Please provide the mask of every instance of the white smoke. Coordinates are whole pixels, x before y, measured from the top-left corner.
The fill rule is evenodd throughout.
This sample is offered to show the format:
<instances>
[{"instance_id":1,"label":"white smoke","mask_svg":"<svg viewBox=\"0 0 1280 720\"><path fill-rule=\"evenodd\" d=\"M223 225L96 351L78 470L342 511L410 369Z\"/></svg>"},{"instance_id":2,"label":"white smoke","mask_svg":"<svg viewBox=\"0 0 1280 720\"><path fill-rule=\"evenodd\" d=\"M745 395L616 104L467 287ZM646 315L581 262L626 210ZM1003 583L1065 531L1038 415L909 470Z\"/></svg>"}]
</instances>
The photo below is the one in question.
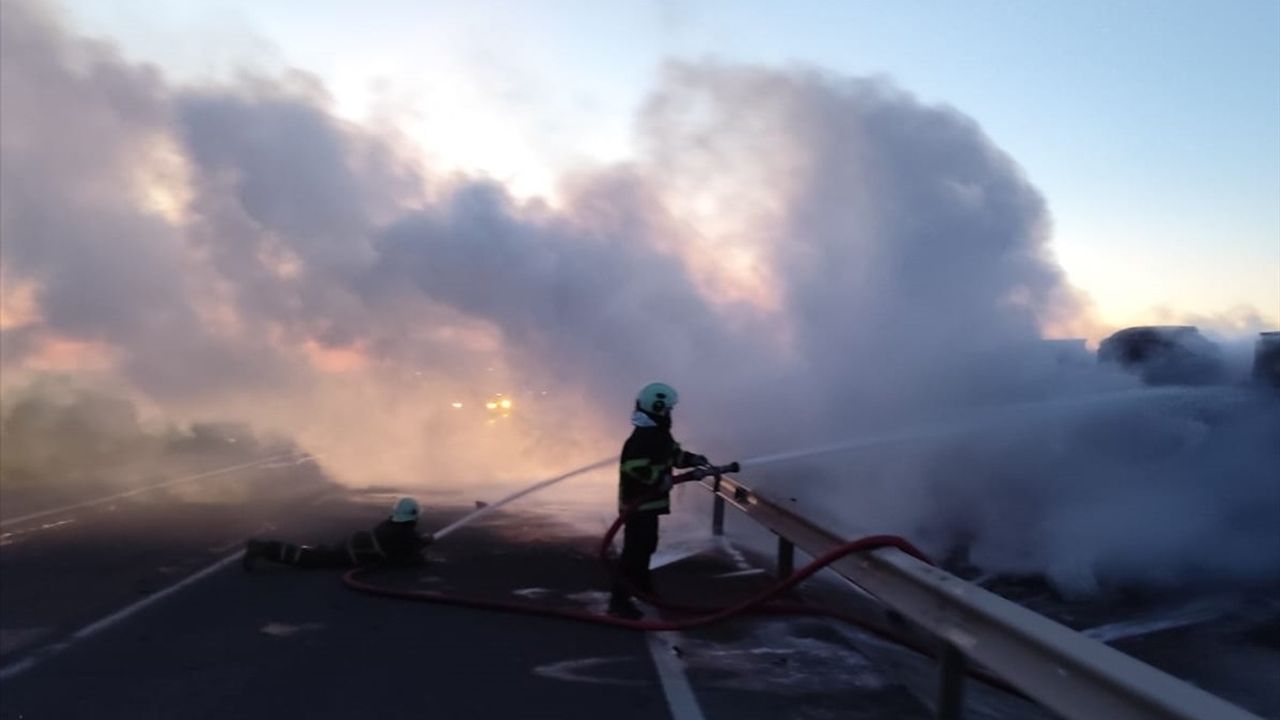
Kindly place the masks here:
<instances>
[{"instance_id":1,"label":"white smoke","mask_svg":"<svg viewBox=\"0 0 1280 720\"><path fill-rule=\"evenodd\" d=\"M1073 361L1040 341L1047 331L1089 324L1088 312L1052 256L1046 204L1015 163L956 109L925 105L888 81L705 62L669 64L639 118L634 160L566 177L560 202L518 201L498 182L432 173L395 137L335 119L322 83L301 74L195 87L170 84L156 68L125 63L109 45L80 39L25 2L4 1L0 42L0 206L3 360L9 387L43 369L93 370L180 417L212 413L290 432L349 482L450 487L481 477L538 478L616 450L624 435L632 394L643 382L661 378L684 391L677 429L690 443L726 460L903 428L949 424L958 438L771 466L748 478L770 491L796 494L833 524L852 531L902 531L942 547L963 540L993 570L1045 572L1078 589L1110 577L1132 582L1210 574L1257 580L1276 568L1274 480L1274 407L1205 399L1171 409L1138 398L1057 413L1062 401L1135 389L1134 379ZM1227 567L1198 550L1211 538L1258 551ZM494 419L475 407L499 391L518 403L512 418ZM1010 404L1028 413L1006 417L991 409Z\"/></svg>"}]
</instances>

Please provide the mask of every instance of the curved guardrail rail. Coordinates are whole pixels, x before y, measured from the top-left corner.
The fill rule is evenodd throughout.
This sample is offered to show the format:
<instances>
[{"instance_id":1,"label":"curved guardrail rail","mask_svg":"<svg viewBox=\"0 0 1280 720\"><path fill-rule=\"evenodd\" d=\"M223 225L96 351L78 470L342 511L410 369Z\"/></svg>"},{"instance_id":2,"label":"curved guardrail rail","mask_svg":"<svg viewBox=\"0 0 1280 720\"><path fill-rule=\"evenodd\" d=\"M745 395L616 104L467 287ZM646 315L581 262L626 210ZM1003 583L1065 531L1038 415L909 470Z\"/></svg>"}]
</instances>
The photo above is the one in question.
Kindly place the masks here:
<instances>
[{"instance_id":1,"label":"curved guardrail rail","mask_svg":"<svg viewBox=\"0 0 1280 720\"><path fill-rule=\"evenodd\" d=\"M964 663L975 662L1006 681L1043 706L1066 718L1085 720L1259 720L1257 716L1084 635L891 547L837 560L830 568L942 644L938 707L939 718L959 718L963 709ZM722 534L725 504L731 505L778 536L778 570L783 576L791 571L796 546L816 557L843 543L843 539L773 503L730 477L706 478L698 483L714 494L713 533ZM893 623L892 613L871 620Z\"/></svg>"}]
</instances>

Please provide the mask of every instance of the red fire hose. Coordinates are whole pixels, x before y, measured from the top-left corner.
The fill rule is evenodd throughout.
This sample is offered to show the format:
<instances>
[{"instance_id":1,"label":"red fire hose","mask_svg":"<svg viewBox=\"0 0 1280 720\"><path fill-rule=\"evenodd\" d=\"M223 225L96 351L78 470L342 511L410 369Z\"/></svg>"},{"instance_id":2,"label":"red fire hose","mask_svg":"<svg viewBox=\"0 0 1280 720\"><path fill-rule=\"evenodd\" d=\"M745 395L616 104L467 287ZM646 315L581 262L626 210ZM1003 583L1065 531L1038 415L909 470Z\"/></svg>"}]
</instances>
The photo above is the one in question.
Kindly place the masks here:
<instances>
[{"instance_id":1,"label":"red fire hose","mask_svg":"<svg viewBox=\"0 0 1280 720\"><path fill-rule=\"evenodd\" d=\"M348 570L342 577L343 584L354 590L384 597L503 612L555 618L642 631L681 631L704 627L742 614L805 615L828 617L854 624L874 634L924 656L935 657L932 651L854 617L837 611L795 602L778 602L776 598L832 563L850 554L892 547L929 564L934 564L923 553L903 538L891 535L872 535L848 542L815 559L778 583L744 600L723 608L708 608L676 605L642 593L635 593L649 603L662 609L693 614L676 619L634 620L580 610L544 607L523 603L462 596L428 590L397 588L374 584L361 578L373 568L364 567ZM613 575L616 571L608 555L613 541L630 512L629 508L618 516L603 537L599 549L599 557ZM1022 694L1002 680L971 667L969 673L982 682L1015 694Z\"/></svg>"}]
</instances>

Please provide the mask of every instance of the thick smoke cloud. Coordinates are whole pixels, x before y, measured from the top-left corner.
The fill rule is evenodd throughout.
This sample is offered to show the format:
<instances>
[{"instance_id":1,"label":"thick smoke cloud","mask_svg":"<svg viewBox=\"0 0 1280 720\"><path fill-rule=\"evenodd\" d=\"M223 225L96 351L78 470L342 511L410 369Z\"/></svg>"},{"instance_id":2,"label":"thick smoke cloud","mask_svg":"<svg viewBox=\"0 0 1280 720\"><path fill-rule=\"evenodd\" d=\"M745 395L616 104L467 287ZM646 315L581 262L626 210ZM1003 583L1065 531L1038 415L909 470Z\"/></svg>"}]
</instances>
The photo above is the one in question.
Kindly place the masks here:
<instances>
[{"instance_id":1,"label":"thick smoke cloud","mask_svg":"<svg viewBox=\"0 0 1280 720\"><path fill-rule=\"evenodd\" d=\"M770 490L802 495L842 529L910 532L942 548L962 541L993 571L1049 572L1061 583L1086 590L1108 567L1178 575L1196 538L1228 527L1246 545L1277 512L1255 440L1274 418L1264 407L1208 424L1200 417L1219 400L1196 398L1168 412L1150 407L1129 377L1102 371L1041 337L1089 322L1087 309L1052 258L1046 202L973 121L954 109L923 104L887 81L705 62L669 64L636 121L637 154L631 163L582 169L564 180L557 202L518 200L496 181L432 173L398 137L336 119L322 83L303 74L193 87L172 84L155 68L127 63L109 46L77 38L28 3L5 1L0 42L0 216L4 383L12 388L42 369L92 368L102 377L180 416L214 413L291 433L349 482L454 487L482 478L535 477L616 451L636 386L659 377L684 390L678 425L691 444L722 455L752 456L866 434L947 424L930 442L760 467L751 480ZM1221 517L1132 542L1129 509L1167 496L1157 466L1176 456L1184 474L1169 514L1214 497ZM496 391L515 398L518 412L502 421L472 410ZM976 421L1009 404L1035 408L1036 423ZM1275 569L1280 553L1267 551L1228 574L1251 579ZM1059 414L1064 399L1118 392L1123 400ZM1133 471L1145 474L1118 496L1108 492Z\"/></svg>"},{"instance_id":2,"label":"thick smoke cloud","mask_svg":"<svg viewBox=\"0 0 1280 720\"><path fill-rule=\"evenodd\" d=\"M90 388L68 378L47 377L22 388L5 392L0 411L0 486L6 518L135 489L220 468L298 455L297 450L286 438L260 438L247 426L235 423L200 423L179 427L148 416L129 399ZM244 500L253 493L252 478L219 476L217 482L171 487L168 492L193 500ZM143 498L154 500L163 496L152 492ZM305 476L295 471L293 481Z\"/></svg>"}]
</instances>

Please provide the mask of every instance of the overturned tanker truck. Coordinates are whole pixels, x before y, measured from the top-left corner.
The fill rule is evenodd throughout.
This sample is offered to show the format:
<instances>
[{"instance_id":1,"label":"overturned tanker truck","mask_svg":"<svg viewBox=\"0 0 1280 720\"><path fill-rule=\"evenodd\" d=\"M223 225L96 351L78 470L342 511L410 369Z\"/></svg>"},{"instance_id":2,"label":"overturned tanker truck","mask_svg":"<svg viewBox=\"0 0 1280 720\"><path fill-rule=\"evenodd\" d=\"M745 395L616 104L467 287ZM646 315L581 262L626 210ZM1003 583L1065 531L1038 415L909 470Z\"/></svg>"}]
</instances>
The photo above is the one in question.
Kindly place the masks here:
<instances>
[{"instance_id":1,"label":"overturned tanker truck","mask_svg":"<svg viewBox=\"0 0 1280 720\"><path fill-rule=\"evenodd\" d=\"M1123 329L1104 339L1099 346L1097 356L1100 363L1114 364L1138 376L1148 385L1207 385L1232 383L1234 379L1222 347L1203 336L1195 326L1140 326ZM1255 346L1251 374L1252 382L1262 386L1280 389L1280 332L1262 332Z\"/></svg>"}]
</instances>

